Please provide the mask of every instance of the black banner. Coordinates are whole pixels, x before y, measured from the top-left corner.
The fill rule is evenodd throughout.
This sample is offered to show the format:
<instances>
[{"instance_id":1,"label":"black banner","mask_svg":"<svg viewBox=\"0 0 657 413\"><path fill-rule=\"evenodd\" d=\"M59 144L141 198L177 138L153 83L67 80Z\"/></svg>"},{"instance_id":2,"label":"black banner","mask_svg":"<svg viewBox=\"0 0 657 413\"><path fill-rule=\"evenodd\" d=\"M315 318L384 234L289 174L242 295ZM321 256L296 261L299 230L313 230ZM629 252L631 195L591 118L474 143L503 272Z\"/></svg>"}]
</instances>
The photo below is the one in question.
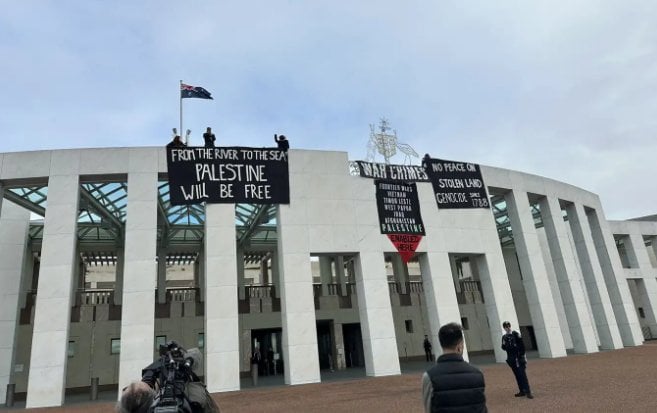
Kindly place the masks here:
<instances>
[{"instance_id":1,"label":"black banner","mask_svg":"<svg viewBox=\"0 0 657 413\"><path fill-rule=\"evenodd\" d=\"M360 177L407 182L428 182L429 178L423 167L416 165L397 165L385 164L362 161L353 161L358 166Z\"/></svg>"},{"instance_id":2,"label":"black banner","mask_svg":"<svg viewBox=\"0 0 657 413\"><path fill-rule=\"evenodd\" d=\"M427 173L431 180L435 195L436 200L439 208L451 209L464 208L489 208L489 202L479 165L470 163L444 160L432 158L426 161L427 167Z\"/></svg>"},{"instance_id":3,"label":"black banner","mask_svg":"<svg viewBox=\"0 0 657 413\"><path fill-rule=\"evenodd\" d=\"M377 205L381 232L383 234L404 234L425 235L425 231L421 216L416 184L411 182L406 183L386 180L375 180Z\"/></svg>"},{"instance_id":4,"label":"black banner","mask_svg":"<svg viewBox=\"0 0 657 413\"><path fill-rule=\"evenodd\" d=\"M182 148L167 148L167 161L171 203L174 205L195 204L203 202L214 203L289 204L289 189L288 152L273 148L225 147L206 148L202 147L186 147Z\"/></svg>"}]
</instances>

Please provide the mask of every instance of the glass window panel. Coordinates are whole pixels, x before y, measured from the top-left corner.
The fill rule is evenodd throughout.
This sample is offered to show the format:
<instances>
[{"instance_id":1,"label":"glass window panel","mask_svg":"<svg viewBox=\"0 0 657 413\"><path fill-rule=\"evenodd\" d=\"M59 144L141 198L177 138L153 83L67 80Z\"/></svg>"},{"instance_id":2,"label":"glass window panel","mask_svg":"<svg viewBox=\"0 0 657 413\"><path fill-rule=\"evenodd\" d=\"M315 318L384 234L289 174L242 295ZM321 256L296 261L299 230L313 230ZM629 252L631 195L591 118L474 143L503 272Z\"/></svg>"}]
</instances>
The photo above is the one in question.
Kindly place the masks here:
<instances>
[{"instance_id":1,"label":"glass window panel","mask_svg":"<svg viewBox=\"0 0 657 413\"><path fill-rule=\"evenodd\" d=\"M111 339L111 347L110 354L120 354L120 338L115 338Z\"/></svg>"},{"instance_id":2,"label":"glass window panel","mask_svg":"<svg viewBox=\"0 0 657 413\"><path fill-rule=\"evenodd\" d=\"M165 346L166 344L166 335L155 336L155 351L159 351L160 347L161 346Z\"/></svg>"}]
</instances>

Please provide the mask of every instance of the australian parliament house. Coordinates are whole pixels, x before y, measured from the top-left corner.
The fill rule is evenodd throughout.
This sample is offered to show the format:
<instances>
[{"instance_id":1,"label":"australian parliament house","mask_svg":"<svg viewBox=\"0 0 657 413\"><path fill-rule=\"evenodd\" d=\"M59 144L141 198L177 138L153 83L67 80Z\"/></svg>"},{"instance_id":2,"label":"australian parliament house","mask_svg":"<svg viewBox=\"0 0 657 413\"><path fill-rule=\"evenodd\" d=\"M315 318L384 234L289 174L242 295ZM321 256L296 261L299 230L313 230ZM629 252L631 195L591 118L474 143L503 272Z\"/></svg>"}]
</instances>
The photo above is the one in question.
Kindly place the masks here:
<instances>
[{"instance_id":1,"label":"australian parliament house","mask_svg":"<svg viewBox=\"0 0 657 413\"><path fill-rule=\"evenodd\" d=\"M158 345L173 339L186 348L199 347L204 355L204 380L210 392L238 391L252 370L251 357L257 349L262 355L261 374L277 375L287 385L321 382L324 372L360 368L366 376L400 375L404 362L424 359L423 340L427 334L437 351L439 326L455 321L464 325L467 354L489 353L500 363L506 358L499 345L503 320L517 326L540 358L553 358L637 346L657 335L657 216L621 221L608 221L598 195L568 183L508 169L430 158L421 165L398 166L350 160L346 152L266 148L189 148L137 147L0 153L0 401L5 401L7 387L29 407L63 406L65 394L90 388L94 379L100 388L117 391L140 377L141 370L155 359Z\"/></svg>"}]
</instances>

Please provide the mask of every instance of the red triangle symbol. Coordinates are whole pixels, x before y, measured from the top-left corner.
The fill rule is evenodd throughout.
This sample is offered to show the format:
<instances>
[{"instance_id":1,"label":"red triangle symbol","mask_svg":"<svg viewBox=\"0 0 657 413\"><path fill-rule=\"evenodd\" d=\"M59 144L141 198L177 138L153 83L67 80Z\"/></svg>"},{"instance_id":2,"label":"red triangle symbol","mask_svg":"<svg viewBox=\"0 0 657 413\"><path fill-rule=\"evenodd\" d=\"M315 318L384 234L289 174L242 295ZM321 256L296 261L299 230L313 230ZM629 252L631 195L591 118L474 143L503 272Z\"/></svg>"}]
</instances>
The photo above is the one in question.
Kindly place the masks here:
<instances>
[{"instance_id":1,"label":"red triangle symbol","mask_svg":"<svg viewBox=\"0 0 657 413\"><path fill-rule=\"evenodd\" d=\"M388 237L395 246L401 257L404 263L408 263L414 255L418 245L422 239L422 235L398 234L387 234Z\"/></svg>"}]
</instances>

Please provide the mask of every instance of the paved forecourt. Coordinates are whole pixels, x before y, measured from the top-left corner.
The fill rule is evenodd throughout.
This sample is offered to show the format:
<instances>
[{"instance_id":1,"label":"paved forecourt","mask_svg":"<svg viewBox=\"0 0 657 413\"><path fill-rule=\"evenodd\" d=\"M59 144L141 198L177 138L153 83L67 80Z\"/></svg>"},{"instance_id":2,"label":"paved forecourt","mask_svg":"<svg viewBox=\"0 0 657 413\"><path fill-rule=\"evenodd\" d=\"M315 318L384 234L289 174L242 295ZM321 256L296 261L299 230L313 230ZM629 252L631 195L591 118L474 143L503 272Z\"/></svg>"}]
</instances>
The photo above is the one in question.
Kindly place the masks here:
<instances>
[{"instance_id":1,"label":"paved forecourt","mask_svg":"<svg viewBox=\"0 0 657 413\"><path fill-rule=\"evenodd\" d=\"M486 381L487 406L491 412L515 411L565 411L569 412L588 411L612 411L635 412L657 411L657 394L654 390L655 376L654 362L657 358L657 341L650 341L641 346L613 351L570 356L556 359L529 359L528 374L536 399L516 398L512 395L517 391L511 371L505 364L487 364L481 365ZM333 412L423 412L420 387L421 371L393 376L345 380L294 386L271 386L212 395L219 404L222 412ZM60 408L30 409L29 412L112 412L114 404L109 402L93 403L74 403Z\"/></svg>"}]
</instances>

